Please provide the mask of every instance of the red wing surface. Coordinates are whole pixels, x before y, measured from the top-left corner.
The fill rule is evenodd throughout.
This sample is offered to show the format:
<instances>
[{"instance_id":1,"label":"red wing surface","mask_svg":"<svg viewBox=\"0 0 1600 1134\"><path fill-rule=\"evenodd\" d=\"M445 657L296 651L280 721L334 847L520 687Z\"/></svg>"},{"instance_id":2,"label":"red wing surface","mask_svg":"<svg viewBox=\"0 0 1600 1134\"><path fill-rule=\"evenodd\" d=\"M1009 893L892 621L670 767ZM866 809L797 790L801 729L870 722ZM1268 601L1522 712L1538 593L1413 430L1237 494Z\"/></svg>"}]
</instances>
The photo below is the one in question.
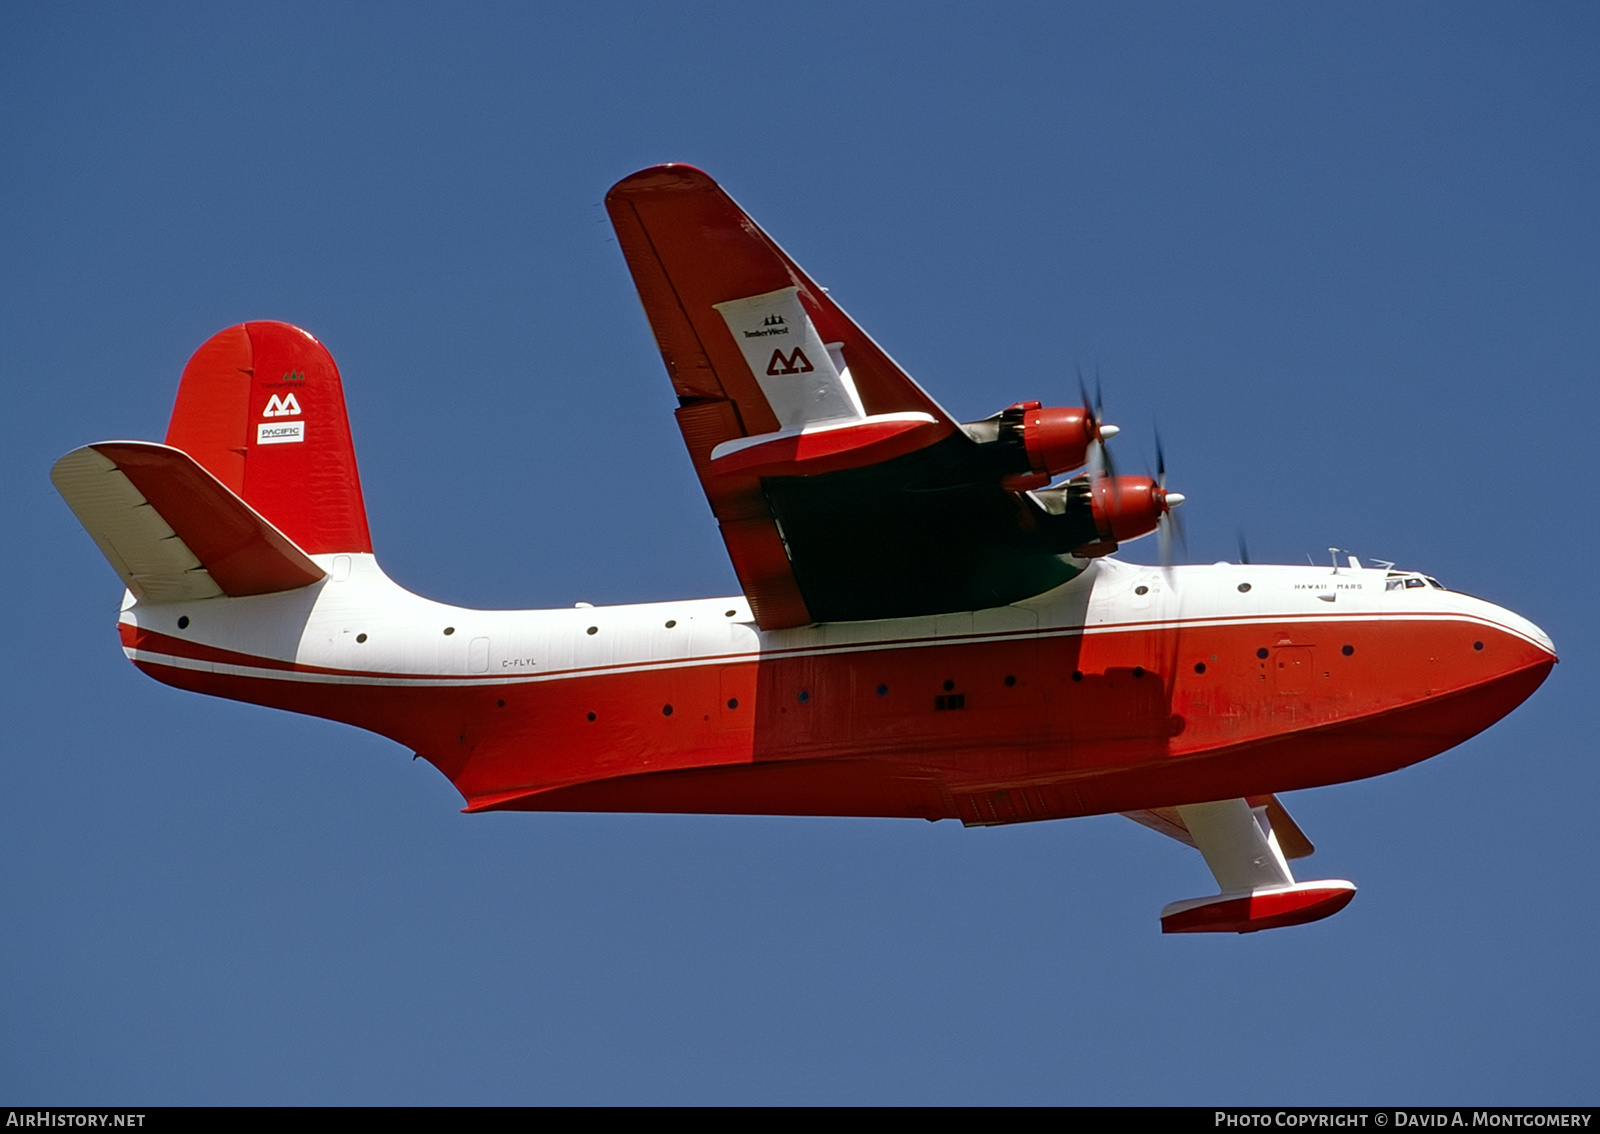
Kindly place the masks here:
<instances>
[{"instance_id":1,"label":"red wing surface","mask_svg":"<svg viewBox=\"0 0 1600 1134\"><path fill-rule=\"evenodd\" d=\"M1076 573L1062 554L1096 537L1085 510L1046 509L1032 494L1003 487L1014 454L958 426L710 177L688 166L667 165L640 171L614 186L606 204L677 396L679 426L758 624L769 629L821 621L862 620L977 609L1019 601L1060 584Z\"/></svg>"}]
</instances>

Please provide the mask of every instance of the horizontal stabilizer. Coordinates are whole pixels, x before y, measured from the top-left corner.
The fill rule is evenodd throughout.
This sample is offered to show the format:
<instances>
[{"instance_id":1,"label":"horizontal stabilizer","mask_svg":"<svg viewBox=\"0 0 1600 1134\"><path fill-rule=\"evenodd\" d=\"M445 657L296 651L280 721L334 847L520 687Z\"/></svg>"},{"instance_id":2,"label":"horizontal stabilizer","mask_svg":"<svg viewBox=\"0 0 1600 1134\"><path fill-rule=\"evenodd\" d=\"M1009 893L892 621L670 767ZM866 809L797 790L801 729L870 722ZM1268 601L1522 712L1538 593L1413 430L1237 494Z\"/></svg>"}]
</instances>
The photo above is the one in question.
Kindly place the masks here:
<instances>
[{"instance_id":1,"label":"horizontal stabilizer","mask_svg":"<svg viewBox=\"0 0 1600 1134\"><path fill-rule=\"evenodd\" d=\"M150 442L112 441L79 448L60 459L51 471L52 482L130 591L141 601L172 602L226 596L237 597L275 593L308 585L324 578L324 572L288 537L182 450Z\"/></svg>"}]
</instances>

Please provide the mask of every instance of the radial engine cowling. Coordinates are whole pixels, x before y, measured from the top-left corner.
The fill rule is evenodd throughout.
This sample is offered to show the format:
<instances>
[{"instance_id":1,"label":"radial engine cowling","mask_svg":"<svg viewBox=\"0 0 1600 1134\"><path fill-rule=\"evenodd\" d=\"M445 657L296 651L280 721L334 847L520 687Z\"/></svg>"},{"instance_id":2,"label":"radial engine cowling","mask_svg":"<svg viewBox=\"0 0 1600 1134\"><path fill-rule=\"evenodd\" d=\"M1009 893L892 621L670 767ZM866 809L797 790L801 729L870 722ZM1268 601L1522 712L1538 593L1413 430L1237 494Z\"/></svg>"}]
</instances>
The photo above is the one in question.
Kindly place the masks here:
<instances>
[{"instance_id":1,"label":"radial engine cowling","mask_svg":"<svg viewBox=\"0 0 1600 1134\"><path fill-rule=\"evenodd\" d=\"M1104 555L1114 550L1118 544L1151 533L1157 529L1163 516L1184 499L1181 494L1167 490L1150 477L1119 476L1097 478L1089 484L1089 502L1096 529L1101 538L1098 542L1076 549L1075 554L1082 556Z\"/></svg>"},{"instance_id":2,"label":"radial engine cowling","mask_svg":"<svg viewBox=\"0 0 1600 1134\"><path fill-rule=\"evenodd\" d=\"M1010 475L1005 486L1013 490L1026 490L1044 486L1057 476L1085 466L1090 447L1094 442L1115 432L1114 428L1098 426L1092 413L1085 407L1043 407L1037 400L1015 404L1002 415L1003 426L1015 440L1020 440L1029 468L1029 473Z\"/></svg>"}]
</instances>

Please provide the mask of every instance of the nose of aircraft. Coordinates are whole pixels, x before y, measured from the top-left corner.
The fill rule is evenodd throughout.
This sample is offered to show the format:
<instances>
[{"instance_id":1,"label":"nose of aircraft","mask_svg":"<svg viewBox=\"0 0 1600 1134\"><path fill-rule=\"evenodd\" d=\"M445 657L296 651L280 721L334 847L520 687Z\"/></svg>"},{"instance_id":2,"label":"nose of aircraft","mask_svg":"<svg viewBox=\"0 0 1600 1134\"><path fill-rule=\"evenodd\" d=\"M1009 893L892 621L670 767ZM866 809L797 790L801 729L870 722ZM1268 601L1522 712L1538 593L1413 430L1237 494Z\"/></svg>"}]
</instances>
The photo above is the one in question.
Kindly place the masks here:
<instances>
[{"instance_id":1,"label":"nose of aircraft","mask_svg":"<svg viewBox=\"0 0 1600 1134\"><path fill-rule=\"evenodd\" d=\"M1500 633L1474 642L1474 649L1499 675L1475 688L1469 705L1461 705L1457 711L1462 718L1482 715L1483 727L1511 711L1529 697L1549 675L1558 660L1553 641L1540 627L1516 613L1480 600L1472 600L1475 621L1491 622Z\"/></svg>"},{"instance_id":2,"label":"nose of aircraft","mask_svg":"<svg viewBox=\"0 0 1600 1134\"><path fill-rule=\"evenodd\" d=\"M1492 613L1493 620L1512 635L1524 639L1547 655L1550 662L1559 661L1552 639L1538 626L1524 617L1504 608L1483 603Z\"/></svg>"},{"instance_id":3,"label":"nose of aircraft","mask_svg":"<svg viewBox=\"0 0 1600 1134\"><path fill-rule=\"evenodd\" d=\"M1484 730L1522 704L1546 680L1558 660L1552 640L1542 629L1521 615L1481 600L1451 593L1446 601L1464 621L1453 633L1464 667L1456 673L1466 681L1459 690L1423 704L1408 726L1433 737L1435 752L1443 751Z\"/></svg>"}]
</instances>

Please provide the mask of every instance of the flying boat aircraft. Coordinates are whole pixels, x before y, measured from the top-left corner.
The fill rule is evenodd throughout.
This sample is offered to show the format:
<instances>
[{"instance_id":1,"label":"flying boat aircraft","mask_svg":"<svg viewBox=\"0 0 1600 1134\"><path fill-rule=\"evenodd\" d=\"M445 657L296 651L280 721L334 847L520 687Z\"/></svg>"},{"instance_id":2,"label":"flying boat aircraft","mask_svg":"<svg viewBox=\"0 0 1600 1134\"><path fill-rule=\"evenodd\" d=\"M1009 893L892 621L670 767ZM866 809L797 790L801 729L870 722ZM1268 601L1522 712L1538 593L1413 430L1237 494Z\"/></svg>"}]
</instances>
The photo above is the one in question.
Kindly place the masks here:
<instances>
[{"instance_id":1,"label":"flying boat aircraft","mask_svg":"<svg viewBox=\"0 0 1600 1134\"><path fill-rule=\"evenodd\" d=\"M909 817L985 826L1118 812L1200 850L1219 892L1165 906L1163 932L1253 931L1317 920L1347 905L1356 889L1348 880L1296 881L1289 864L1313 850L1276 794L1377 775L1434 756L1483 730L1527 698L1556 664L1552 641L1528 620L1415 573L1335 558L1330 568L1232 564L1145 567L1110 557L1120 544L1169 526L1181 497L1157 477L1117 476L1104 447L1114 432L1094 404L1060 408L1023 400L980 422L956 422L702 171L672 164L629 175L605 201L677 398L676 419L742 587L741 597L535 611L480 611L431 602L392 583L373 556L338 368L311 334L275 321L235 325L203 344L185 367L165 442L106 441L71 451L53 467L53 482L127 587L118 625L125 654L150 677L183 689L329 718L389 736L431 762L460 790L468 809Z\"/></svg>"}]
</instances>

